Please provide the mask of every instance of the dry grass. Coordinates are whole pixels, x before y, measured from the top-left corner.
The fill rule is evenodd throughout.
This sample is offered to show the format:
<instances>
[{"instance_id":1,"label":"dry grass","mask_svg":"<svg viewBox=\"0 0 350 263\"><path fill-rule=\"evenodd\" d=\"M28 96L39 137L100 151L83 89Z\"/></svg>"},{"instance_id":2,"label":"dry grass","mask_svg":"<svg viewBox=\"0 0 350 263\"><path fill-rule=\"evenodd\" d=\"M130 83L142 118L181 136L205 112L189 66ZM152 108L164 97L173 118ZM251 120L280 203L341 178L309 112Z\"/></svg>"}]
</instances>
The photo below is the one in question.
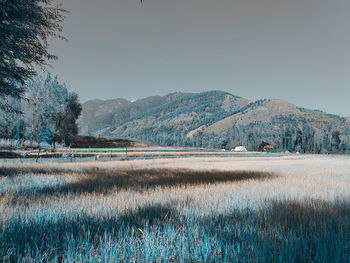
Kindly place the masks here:
<instances>
[{"instance_id":1,"label":"dry grass","mask_svg":"<svg viewBox=\"0 0 350 263\"><path fill-rule=\"evenodd\" d=\"M4 167L0 169L0 176L11 177L21 175L66 175L73 174L77 177L75 182L67 186L70 189L76 189L77 192L85 192L98 191L103 192L113 187L124 188L148 188L158 186L173 186L190 185L214 183L225 182L231 182L254 179L261 180L276 177L272 173L253 171L221 171L217 170L207 171L199 171L187 169L159 169L155 170L147 169L125 169L119 170L103 169L95 167L78 170L72 170L63 168L27 167L20 168L10 167Z\"/></svg>"},{"instance_id":2,"label":"dry grass","mask_svg":"<svg viewBox=\"0 0 350 263\"><path fill-rule=\"evenodd\" d=\"M6 211L0 214L0 261L29 262L39 261L78 262L190 262L218 262L347 262L350 254L350 163L347 157L304 156L283 158L215 158L172 160L151 160L116 162L68 163L47 163L3 164L0 168L0 211Z\"/></svg>"}]
</instances>

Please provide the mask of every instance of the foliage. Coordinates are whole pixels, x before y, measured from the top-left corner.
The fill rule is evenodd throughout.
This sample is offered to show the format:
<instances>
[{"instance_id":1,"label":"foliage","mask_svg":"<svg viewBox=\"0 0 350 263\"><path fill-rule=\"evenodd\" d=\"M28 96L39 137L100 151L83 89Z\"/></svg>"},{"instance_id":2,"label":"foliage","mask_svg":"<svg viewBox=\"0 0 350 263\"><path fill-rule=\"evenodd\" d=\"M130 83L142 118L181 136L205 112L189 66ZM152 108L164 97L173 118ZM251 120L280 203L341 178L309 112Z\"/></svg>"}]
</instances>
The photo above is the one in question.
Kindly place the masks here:
<instances>
[{"instance_id":1,"label":"foliage","mask_svg":"<svg viewBox=\"0 0 350 263\"><path fill-rule=\"evenodd\" d=\"M64 141L65 145L69 146L74 136L78 135L78 127L76 121L78 118L81 112L82 108L78 100L78 96L76 93L72 92L73 93L69 93L67 98L66 105L64 111L59 114L57 125L57 133L62 140Z\"/></svg>"},{"instance_id":2,"label":"foliage","mask_svg":"<svg viewBox=\"0 0 350 263\"><path fill-rule=\"evenodd\" d=\"M38 139L39 143L43 141L49 143L47 144L52 144L54 137L52 131L46 126L44 126L40 128L40 132L42 136Z\"/></svg>"},{"instance_id":3,"label":"foliage","mask_svg":"<svg viewBox=\"0 0 350 263\"><path fill-rule=\"evenodd\" d=\"M48 38L53 37L64 38L59 34L62 30L61 24L64 19L64 10L59 6L54 6L52 0L33 0L29 1L17 0L0 0L0 96L11 96L17 98L21 96L25 90L24 86L27 80L35 75L34 66L44 67L47 66L46 60L51 59L55 59L57 57L48 52Z\"/></svg>"},{"instance_id":4,"label":"foliage","mask_svg":"<svg viewBox=\"0 0 350 263\"><path fill-rule=\"evenodd\" d=\"M27 90L23 98L5 96L5 104L12 108L17 109L16 111L10 111L6 109L0 111L0 120L4 120L1 129L3 138L9 138L28 139L39 142L44 141L55 146L54 143L64 141L68 146L72 137L78 134L78 128L76 123L81 111L81 106L76 93L68 91L64 83L60 83L56 75L53 79L50 73L47 73L46 78L37 74L27 82Z\"/></svg>"}]
</instances>

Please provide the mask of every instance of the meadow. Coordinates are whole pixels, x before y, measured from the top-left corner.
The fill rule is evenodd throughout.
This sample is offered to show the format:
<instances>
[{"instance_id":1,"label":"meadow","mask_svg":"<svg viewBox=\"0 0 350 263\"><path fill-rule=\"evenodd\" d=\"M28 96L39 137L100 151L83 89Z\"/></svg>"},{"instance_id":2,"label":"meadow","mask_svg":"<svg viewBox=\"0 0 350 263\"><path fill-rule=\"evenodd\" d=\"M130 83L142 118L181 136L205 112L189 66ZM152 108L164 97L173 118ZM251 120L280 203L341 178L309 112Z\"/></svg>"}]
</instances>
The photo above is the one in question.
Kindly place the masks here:
<instances>
[{"instance_id":1,"label":"meadow","mask_svg":"<svg viewBox=\"0 0 350 263\"><path fill-rule=\"evenodd\" d=\"M277 157L214 157L117 161L65 162L28 162L22 163L3 160L0 164L0 261L7 262L350 262L350 158L345 156L301 155Z\"/></svg>"}]
</instances>

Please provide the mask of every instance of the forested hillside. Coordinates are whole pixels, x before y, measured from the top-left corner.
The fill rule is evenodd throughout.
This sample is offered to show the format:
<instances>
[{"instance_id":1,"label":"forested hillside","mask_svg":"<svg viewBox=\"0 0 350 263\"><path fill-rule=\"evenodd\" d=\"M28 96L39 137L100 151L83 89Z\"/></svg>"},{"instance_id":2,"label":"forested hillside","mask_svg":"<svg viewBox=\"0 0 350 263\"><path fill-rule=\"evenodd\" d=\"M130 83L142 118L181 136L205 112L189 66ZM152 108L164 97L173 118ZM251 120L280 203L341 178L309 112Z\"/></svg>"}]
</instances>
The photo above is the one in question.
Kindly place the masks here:
<instances>
[{"instance_id":1,"label":"forested hillside","mask_svg":"<svg viewBox=\"0 0 350 263\"><path fill-rule=\"evenodd\" d=\"M91 104L96 100L89 101L82 104L83 109L82 114L82 118L79 119L80 128L82 134L93 134L100 133L104 128L108 129L115 124L121 123L126 121L130 119L135 116L142 114L153 108L169 102L180 97L188 95L187 93L172 93L162 97L160 96L153 96L138 100L127 104L122 107L116 107L115 109L100 115L96 116L94 112L89 111ZM99 103L99 107L105 107L104 105L110 101L104 101L104 103Z\"/></svg>"},{"instance_id":2,"label":"forested hillside","mask_svg":"<svg viewBox=\"0 0 350 263\"><path fill-rule=\"evenodd\" d=\"M162 97L158 96L145 98L118 108L108 113L102 115L83 124L82 129L87 134L116 137L132 137L156 144L170 146L187 146L231 149L238 145L244 145L250 150L258 150L261 145L268 144L273 145L275 151L291 151L321 153L338 153L350 151L350 119L339 116L328 114L318 110L308 110L289 103L283 100L270 100L266 99L253 102L243 98L221 91L210 91L196 94L175 93ZM86 107L83 103L83 115Z\"/></svg>"},{"instance_id":3,"label":"forested hillside","mask_svg":"<svg viewBox=\"0 0 350 263\"><path fill-rule=\"evenodd\" d=\"M228 117L202 130L201 133L192 135L194 140L200 138L204 135L209 137L214 143L219 143L221 147L231 147L235 145L245 145L252 150L258 150L261 143L265 142L274 146L275 151L289 150L290 151L322 153L328 153L345 152L349 151L350 139L350 122L345 118L338 116L325 113L320 111L301 108L282 100L260 100L251 104L244 108L238 113Z\"/></svg>"},{"instance_id":4,"label":"forested hillside","mask_svg":"<svg viewBox=\"0 0 350 263\"><path fill-rule=\"evenodd\" d=\"M110 113L131 103L130 101L120 98L116 99L106 100L91 100L87 102L82 105L83 109L84 109L78 121L79 121L79 125L81 128L81 133L88 133L88 131L96 125L95 122L97 118L97 121L99 117Z\"/></svg>"}]
</instances>

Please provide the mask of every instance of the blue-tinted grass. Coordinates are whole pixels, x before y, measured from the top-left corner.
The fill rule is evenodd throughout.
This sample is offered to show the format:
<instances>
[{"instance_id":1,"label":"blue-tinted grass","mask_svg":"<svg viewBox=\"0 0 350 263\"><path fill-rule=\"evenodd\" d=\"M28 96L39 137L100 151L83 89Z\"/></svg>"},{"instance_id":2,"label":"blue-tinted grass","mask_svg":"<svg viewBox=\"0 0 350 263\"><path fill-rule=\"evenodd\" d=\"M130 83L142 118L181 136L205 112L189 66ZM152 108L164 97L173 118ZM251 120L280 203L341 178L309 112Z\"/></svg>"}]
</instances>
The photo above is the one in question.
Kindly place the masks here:
<instances>
[{"instance_id":1,"label":"blue-tinted grass","mask_svg":"<svg viewBox=\"0 0 350 263\"><path fill-rule=\"evenodd\" d=\"M192 198L176 196L176 191L211 191L208 185L219 183L225 185L240 183L245 180L257 184L274 179L274 175L254 172L200 172L175 170L141 171L112 171L94 169L64 177L55 170L47 173L28 176L14 173L1 179L1 186L7 190L0 193L0 202L4 210L0 218L0 261L9 262L220 262L350 262L350 203L345 200L328 202L311 199L302 201L278 200L267 202L262 206L256 205L236 208L226 200L226 208L215 213L214 201L207 206L198 206ZM120 202L122 194L128 196L124 209L115 208L111 202ZM132 183L130 175L134 176L137 183ZM166 195L167 191L174 191L175 195ZM127 179L121 181L122 173ZM7 186L10 182L18 186ZM135 195L135 200L128 200ZM137 200L143 197L148 200Z\"/></svg>"}]
</instances>

